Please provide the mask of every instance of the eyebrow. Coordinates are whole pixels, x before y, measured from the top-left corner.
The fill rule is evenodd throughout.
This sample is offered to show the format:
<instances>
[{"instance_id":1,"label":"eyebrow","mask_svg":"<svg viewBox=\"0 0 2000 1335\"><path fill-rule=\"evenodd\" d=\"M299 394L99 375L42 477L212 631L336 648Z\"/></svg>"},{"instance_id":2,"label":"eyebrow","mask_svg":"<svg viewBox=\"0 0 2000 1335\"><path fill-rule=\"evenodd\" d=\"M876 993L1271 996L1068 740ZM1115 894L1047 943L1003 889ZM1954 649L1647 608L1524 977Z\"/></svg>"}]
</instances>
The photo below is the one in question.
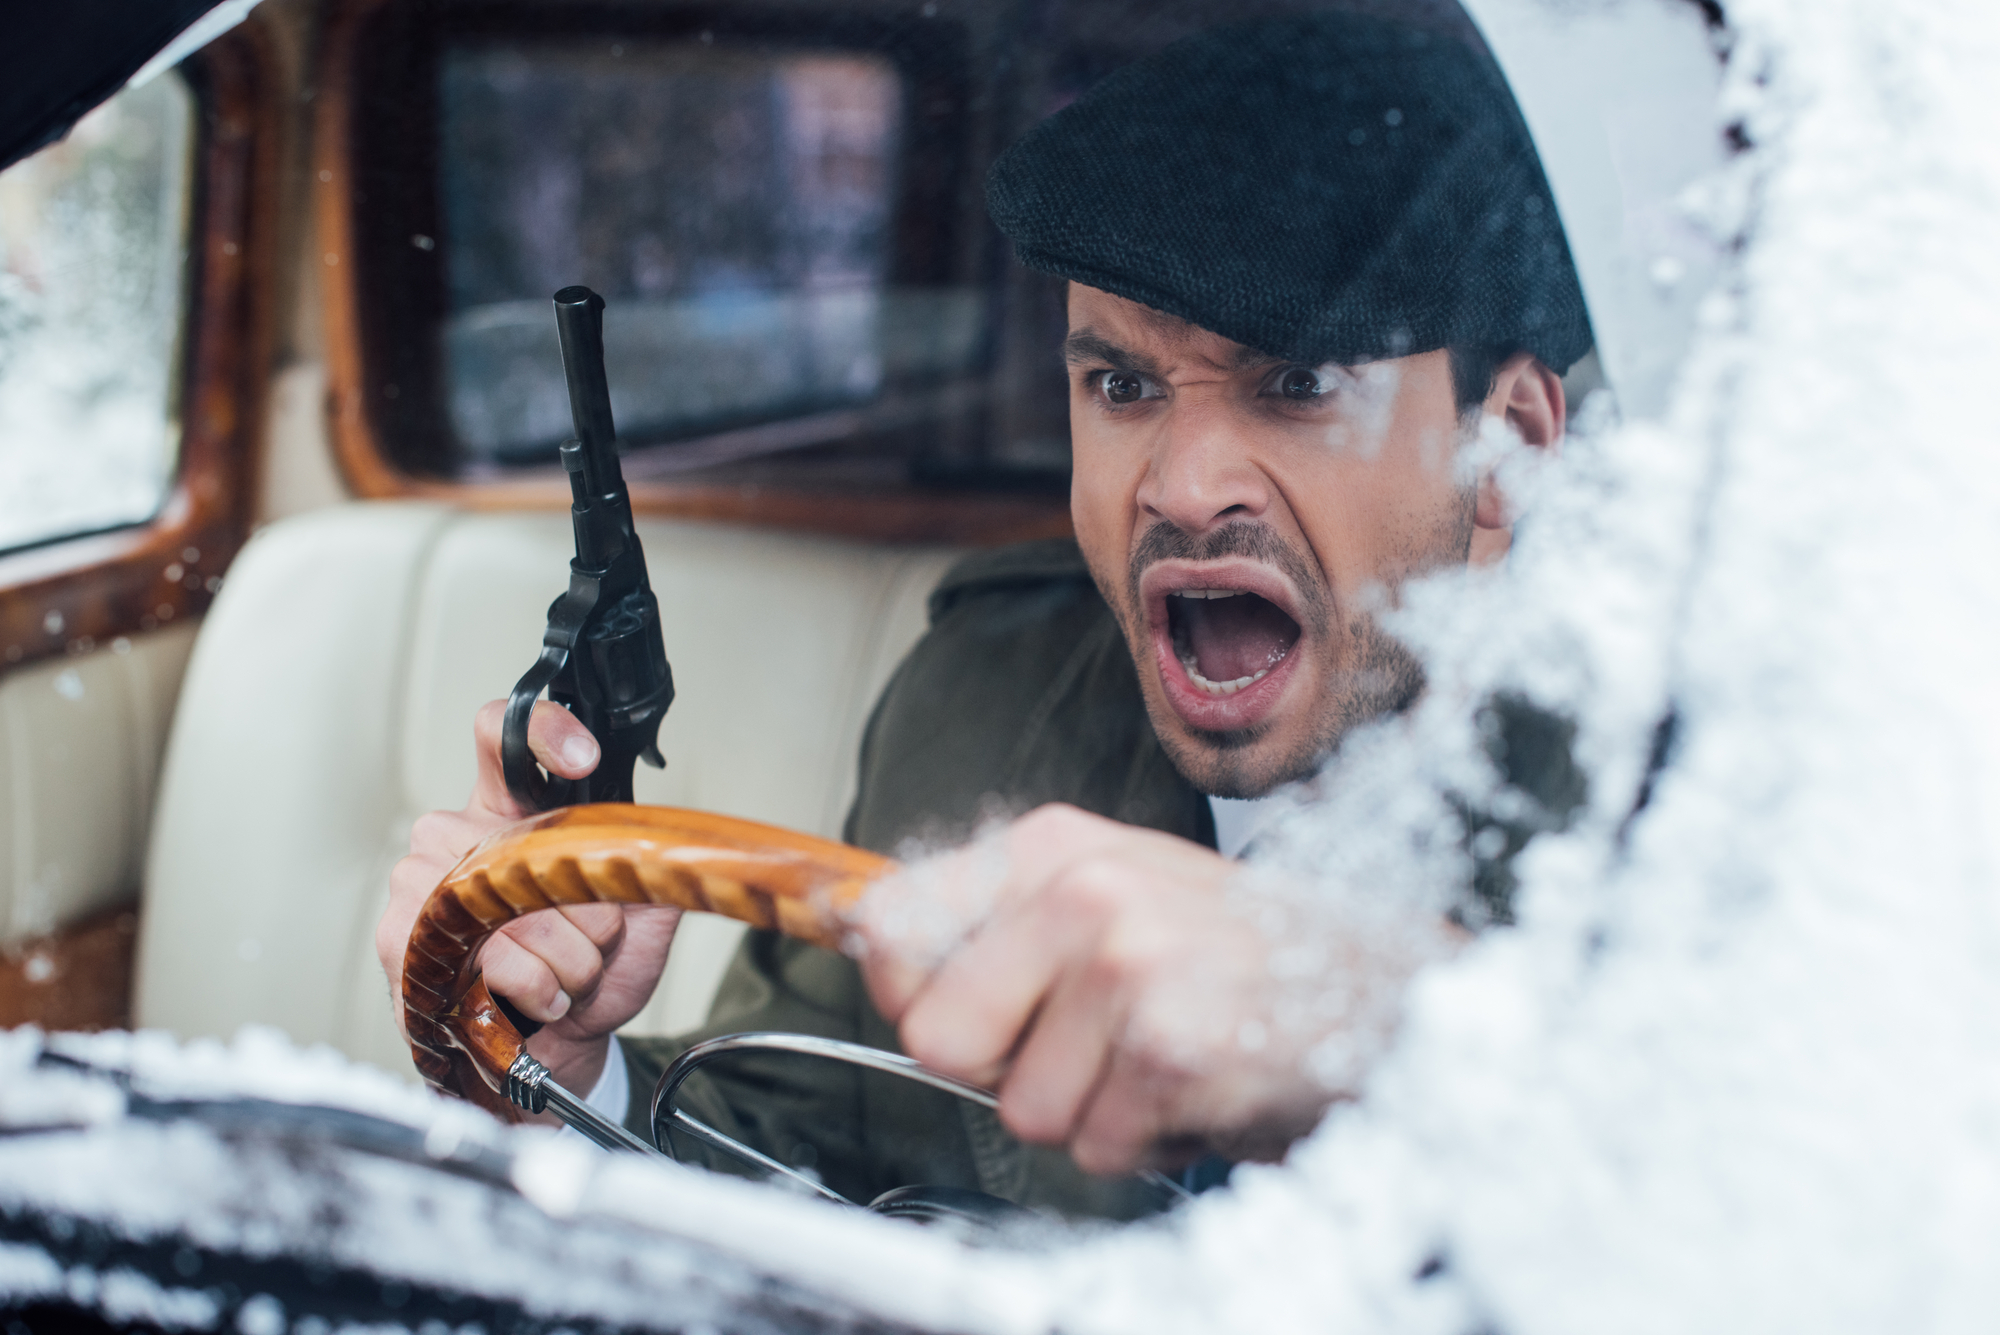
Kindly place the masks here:
<instances>
[{"instance_id":1,"label":"eyebrow","mask_svg":"<svg viewBox=\"0 0 2000 1335\"><path fill-rule=\"evenodd\" d=\"M1150 356L1124 348L1088 327L1068 334L1063 345L1064 360L1069 366L1106 365L1159 377L1165 373L1159 363ZM1289 360L1245 345L1236 345L1226 369L1235 372L1287 364Z\"/></svg>"},{"instance_id":2,"label":"eyebrow","mask_svg":"<svg viewBox=\"0 0 2000 1335\"><path fill-rule=\"evenodd\" d=\"M1088 327L1068 334L1063 345L1063 357L1066 364L1072 367L1107 364L1115 368L1128 369L1157 377L1162 375L1162 369L1153 358L1121 347Z\"/></svg>"}]
</instances>

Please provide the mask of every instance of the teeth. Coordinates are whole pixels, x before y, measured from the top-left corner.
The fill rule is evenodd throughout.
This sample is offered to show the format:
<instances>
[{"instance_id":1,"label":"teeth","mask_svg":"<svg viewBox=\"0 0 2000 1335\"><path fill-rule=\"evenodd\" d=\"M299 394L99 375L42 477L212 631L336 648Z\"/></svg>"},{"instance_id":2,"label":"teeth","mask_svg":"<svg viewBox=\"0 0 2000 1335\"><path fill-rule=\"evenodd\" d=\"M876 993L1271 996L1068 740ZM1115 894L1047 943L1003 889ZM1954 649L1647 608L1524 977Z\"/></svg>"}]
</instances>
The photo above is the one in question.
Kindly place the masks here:
<instances>
[{"instance_id":1,"label":"teeth","mask_svg":"<svg viewBox=\"0 0 2000 1335\"><path fill-rule=\"evenodd\" d=\"M1243 595L1246 591L1237 589L1195 588L1176 591L1175 596L1196 600L1205 600L1224 599Z\"/></svg>"},{"instance_id":2,"label":"teeth","mask_svg":"<svg viewBox=\"0 0 2000 1335\"><path fill-rule=\"evenodd\" d=\"M1270 668L1263 669L1252 675L1240 677L1231 681L1218 683L1210 680L1200 674L1190 656L1182 656L1181 660L1188 677L1195 685L1208 694L1220 697L1232 695L1269 675Z\"/></svg>"}]
</instances>

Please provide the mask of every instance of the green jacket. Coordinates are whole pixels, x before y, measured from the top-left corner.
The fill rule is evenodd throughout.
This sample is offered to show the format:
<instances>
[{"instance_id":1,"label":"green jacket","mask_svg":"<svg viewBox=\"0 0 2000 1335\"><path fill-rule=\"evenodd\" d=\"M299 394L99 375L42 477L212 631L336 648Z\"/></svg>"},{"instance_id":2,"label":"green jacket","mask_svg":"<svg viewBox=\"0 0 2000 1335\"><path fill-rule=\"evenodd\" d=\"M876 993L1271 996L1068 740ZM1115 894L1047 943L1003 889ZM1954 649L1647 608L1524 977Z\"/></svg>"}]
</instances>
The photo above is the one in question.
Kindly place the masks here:
<instances>
[{"instance_id":1,"label":"green jacket","mask_svg":"<svg viewBox=\"0 0 2000 1335\"><path fill-rule=\"evenodd\" d=\"M1073 541L1048 541L981 553L955 565L931 596L931 628L892 677L863 734L858 795L844 829L850 843L892 854L907 840L959 842L985 818L1056 801L1214 846L1211 808L1169 762L1146 717L1131 656ZM702 1071L684 1088L681 1103L690 1113L782 1162L813 1167L830 1187L861 1203L897 1185L968 1186L1068 1216L1136 1217L1164 1204L1155 1187L1086 1177L1060 1151L1022 1146L986 1110L909 1082L803 1057L732 1056ZM651 1092L664 1067L689 1044L719 1034L761 1029L816 1034L894 1050L895 1031L874 1011L852 960L767 933L752 932L728 970L705 1028L677 1038L625 1041L633 1098L627 1124L644 1138ZM1481 705L1481 733L1508 800L1481 805L1450 797L1463 822L1468 875L1458 916L1471 928L1511 921L1514 857L1538 832L1564 828L1588 795L1585 776L1571 758L1574 725L1520 696L1502 694ZM747 1172L734 1161L687 1144L681 1152L720 1171ZM1672 717L1663 722L1656 768L1671 737Z\"/></svg>"},{"instance_id":2,"label":"green jacket","mask_svg":"<svg viewBox=\"0 0 2000 1335\"><path fill-rule=\"evenodd\" d=\"M950 570L930 598L930 630L900 666L873 712L862 741L858 794L844 828L848 842L893 854L907 841L958 842L988 817L1058 801L1214 846L1208 802L1173 768L1149 724L1126 643L1072 541L1034 542L968 557ZM970 1187L1071 1217L1133 1218L1164 1205L1158 1189L1131 1179L1101 1180L1082 1174L1061 1150L1023 1146L987 1110L913 1083L811 1058L750 1055L720 1058L683 1087L680 1107L781 1162L813 1168L830 1187L863 1204L893 1187L916 1184ZM705 1027L672 1039L624 1039L633 1096L627 1124L649 1141L648 1106L658 1075L681 1050L705 1037L753 1029L825 1035L894 1050L896 1033L872 1008L854 961L768 932L751 932L731 964ZM731 1159L682 1142L682 1155L720 1171L748 1172Z\"/></svg>"}]
</instances>

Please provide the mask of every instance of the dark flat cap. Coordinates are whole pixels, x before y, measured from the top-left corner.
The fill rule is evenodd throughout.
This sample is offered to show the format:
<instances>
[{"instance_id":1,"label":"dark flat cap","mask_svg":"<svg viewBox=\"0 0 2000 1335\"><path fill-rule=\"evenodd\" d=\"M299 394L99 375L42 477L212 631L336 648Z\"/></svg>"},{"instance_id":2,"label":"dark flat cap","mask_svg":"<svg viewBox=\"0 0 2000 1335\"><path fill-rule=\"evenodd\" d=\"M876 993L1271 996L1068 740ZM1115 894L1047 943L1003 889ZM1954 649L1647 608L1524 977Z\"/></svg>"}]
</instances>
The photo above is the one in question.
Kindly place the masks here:
<instances>
[{"instance_id":1,"label":"dark flat cap","mask_svg":"<svg viewBox=\"0 0 2000 1335\"><path fill-rule=\"evenodd\" d=\"M1530 351L1560 373L1589 348L1593 339L1565 238L1529 135L1500 72L1486 54L1449 35L1354 14L1326 13L1211 28L1122 69L1022 137L998 160L987 183L991 215L1029 266L1129 298L1275 356L1307 363L1360 361L1456 346Z\"/></svg>"}]
</instances>

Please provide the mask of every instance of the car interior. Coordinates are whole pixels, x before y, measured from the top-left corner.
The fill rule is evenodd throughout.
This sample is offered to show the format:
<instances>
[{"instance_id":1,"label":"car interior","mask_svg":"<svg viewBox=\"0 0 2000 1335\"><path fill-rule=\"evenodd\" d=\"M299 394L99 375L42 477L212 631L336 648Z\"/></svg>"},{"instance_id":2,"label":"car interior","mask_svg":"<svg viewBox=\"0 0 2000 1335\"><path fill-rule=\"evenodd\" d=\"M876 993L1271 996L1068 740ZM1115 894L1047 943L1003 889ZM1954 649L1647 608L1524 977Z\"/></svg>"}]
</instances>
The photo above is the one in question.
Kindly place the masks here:
<instances>
[{"instance_id":1,"label":"car interior","mask_svg":"<svg viewBox=\"0 0 2000 1335\"><path fill-rule=\"evenodd\" d=\"M50 319L99 367L54 419L91 447L47 440L48 490L0 527L0 1025L161 1028L189 1040L263 1024L414 1079L372 944L390 873L422 812L463 805L474 778L471 717L529 667L573 551L559 447L570 425L549 296L577 282L603 293L611 400L678 694L659 739L665 770L639 769L636 797L838 836L873 699L924 625L930 589L965 550L1069 533L1061 285L1016 264L983 210L985 169L1011 139L1121 65L1215 22L1325 6L1290 0L263 0L244 23L93 113L69 138L0 177L6 282L87 269L94 244L134 258ZM1694 316L1702 244L1676 231L1668 201L1720 151L1699 134L1657 144L1641 128L1705 105L1717 76L1701 22L1664 7L1551 45L1519 0L1344 0L1489 47L1511 77L1563 212L1598 332L1598 350L1571 374L1573 401L1606 386L1625 413L1655 412ZM670 1033L701 1022L742 926L700 914L683 927L661 988L634 1029ZM111 199L115 236L63 229L61 208ZM1638 44L1655 52L1641 81L1602 54ZM0 327L0 371L36 350ZM30 410L0 397L0 435Z\"/></svg>"}]
</instances>

